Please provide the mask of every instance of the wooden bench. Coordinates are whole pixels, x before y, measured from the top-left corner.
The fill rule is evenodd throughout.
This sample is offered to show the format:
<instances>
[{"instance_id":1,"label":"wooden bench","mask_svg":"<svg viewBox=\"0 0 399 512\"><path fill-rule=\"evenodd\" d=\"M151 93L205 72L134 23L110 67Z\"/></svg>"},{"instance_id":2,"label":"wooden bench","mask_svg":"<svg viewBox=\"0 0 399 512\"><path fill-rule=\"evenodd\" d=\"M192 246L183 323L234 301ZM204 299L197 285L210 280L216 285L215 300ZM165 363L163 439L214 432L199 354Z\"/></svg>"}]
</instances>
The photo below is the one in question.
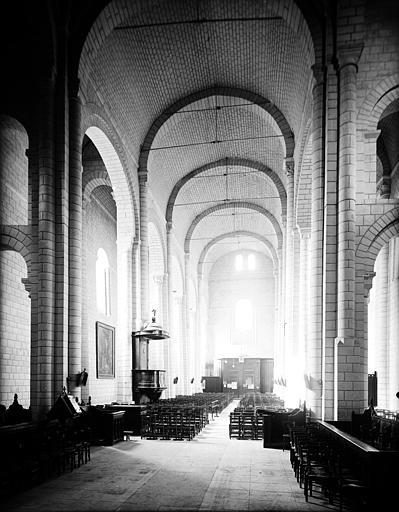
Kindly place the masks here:
<instances>
[{"instance_id":1,"label":"wooden bench","mask_svg":"<svg viewBox=\"0 0 399 512\"><path fill-rule=\"evenodd\" d=\"M386 451L380 450L360 440L356 437L339 429L335 426L325 421L317 421L318 426L324 434L334 442L336 452L340 450L349 458L358 464L362 471L362 476L365 484L370 507L377 507L381 510L383 506L396 501L396 490L399 472L399 451Z\"/></svg>"}]
</instances>

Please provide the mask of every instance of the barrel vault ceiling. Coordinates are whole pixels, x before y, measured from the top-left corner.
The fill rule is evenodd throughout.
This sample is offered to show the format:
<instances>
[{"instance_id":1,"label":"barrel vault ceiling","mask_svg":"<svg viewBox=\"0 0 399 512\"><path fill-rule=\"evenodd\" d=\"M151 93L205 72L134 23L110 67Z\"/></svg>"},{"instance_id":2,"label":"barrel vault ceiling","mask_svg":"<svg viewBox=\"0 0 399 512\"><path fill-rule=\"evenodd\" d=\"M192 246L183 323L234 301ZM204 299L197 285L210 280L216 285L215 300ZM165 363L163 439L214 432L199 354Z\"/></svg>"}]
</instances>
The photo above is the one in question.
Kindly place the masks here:
<instances>
[{"instance_id":1,"label":"barrel vault ceiling","mask_svg":"<svg viewBox=\"0 0 399 512\"><path fill-rule=\"evenodd\" d=\"M282 117L296 144L303 138L310 116L311 67L313 59L306 22L293 24L291 19L302 17L294 2L229 0L165 1L113 2L113 10L121 9L119 20L91 56L86 100L101 104L127 143L127 149L138 166L141 159L140 151L155 123L157 129L151 139L146 158L150 194L159 211L173 223L176 242L192 256L194 263L198 262L208 244L215 240L215 247L204 253L220 256L239 247L262 251L270 257L270 251L278 252L286 207L285 187L286 179L284 160L287 155L287 130L283 133ZM268 241L269 248L261 241L262 237ZM226 238L226 233L237 234Z\"/></svg>"}]
</instances>

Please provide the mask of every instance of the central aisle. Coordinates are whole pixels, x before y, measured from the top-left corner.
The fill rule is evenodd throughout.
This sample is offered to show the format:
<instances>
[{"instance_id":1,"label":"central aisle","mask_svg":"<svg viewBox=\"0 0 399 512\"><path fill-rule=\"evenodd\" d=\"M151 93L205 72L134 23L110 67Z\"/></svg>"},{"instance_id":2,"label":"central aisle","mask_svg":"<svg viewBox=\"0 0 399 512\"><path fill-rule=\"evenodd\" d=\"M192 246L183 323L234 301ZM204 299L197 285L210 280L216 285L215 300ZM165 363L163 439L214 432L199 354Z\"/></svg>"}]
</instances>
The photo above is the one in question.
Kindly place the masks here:
<instances>
[{"instance_id":1,"label":"central aisle","mask_svg":"<svg viewBox=\"0 0 399 512\"><path fill-rule=\"evenodd\" d=\"M291 469L288 451L264 449L262 440L246 440L228 439L229 412L238 404L235 400L220 415L209 423L197 437L190 441L149 440L133 437L131 441L121 442L111 447L93 447L91 462L81 467L23 493L6 504L6 511L80 511L93 510L118 511L157 510L161 511L212 510L283 510L288 511L309 510L337 510L319 498L313 498L307 504Z\"/></svg>"}]
</instances>

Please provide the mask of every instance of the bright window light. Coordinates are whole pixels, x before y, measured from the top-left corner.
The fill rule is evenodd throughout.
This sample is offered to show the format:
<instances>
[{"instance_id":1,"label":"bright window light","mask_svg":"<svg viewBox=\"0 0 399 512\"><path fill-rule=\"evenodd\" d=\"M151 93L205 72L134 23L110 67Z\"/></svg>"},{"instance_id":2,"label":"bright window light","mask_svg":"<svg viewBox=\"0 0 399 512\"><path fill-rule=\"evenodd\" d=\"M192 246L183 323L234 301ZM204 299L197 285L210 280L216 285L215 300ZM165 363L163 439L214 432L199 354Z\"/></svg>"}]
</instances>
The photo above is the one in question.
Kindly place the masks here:
<instances>
[{"instance_id":1,"label":"bright window light","mask_svg":"<svg viewBox=\"0 0 399 512\"><path fill-rule=\"evenodd\" d=\"M108 258L104 249L100 248L97 253L96 268L96 289L97 309L102 313L109 316L111 314L110 307L110 286L109 265Z\"/></svg>"},{"instance_id":2,"label":"bright window light","mask_svg":"<svg viewBox=\"0 0 399 512\"><path fill-rule=\"evenodd\" d=\"M243 269L243 258L242 254L237 254L235 258L235 267L236 271L242 271Z\"/></svg>"},{"instance_id":3,"label":"bright window light","mask_svg":"<svg viewBox=\"0 0 399 512\"><path fill-rule=\"evenodd\" d=\"M256 259L255 254L252 253L248 255L248 270L253 271L256 269Z\"/></svg>"},{"instance_id":4,"label":"bright window light","mask_svg":"<svg viewBox=\"0 0 399 512\"><path fill-rule=\"evenodd\" d=\"M251 330L253 323L253 310L251 302L247 299L241 299L236 302L235 311L235 328L242 330Z\"/></svg>"}]
</instances>

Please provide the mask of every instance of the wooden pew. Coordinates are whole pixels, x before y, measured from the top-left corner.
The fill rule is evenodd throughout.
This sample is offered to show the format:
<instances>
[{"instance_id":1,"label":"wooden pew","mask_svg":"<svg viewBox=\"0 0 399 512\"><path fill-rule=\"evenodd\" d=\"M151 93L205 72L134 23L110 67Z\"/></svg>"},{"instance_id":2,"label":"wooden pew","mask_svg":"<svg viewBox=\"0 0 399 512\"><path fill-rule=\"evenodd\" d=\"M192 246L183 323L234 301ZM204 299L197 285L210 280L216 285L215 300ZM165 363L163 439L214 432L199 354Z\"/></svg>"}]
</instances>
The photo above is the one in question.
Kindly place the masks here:
<instances>
[{"instance_id":1,"label":"wooden pew","mask_svg":"<svg viewBox=\"0 0 399 512\"><path fill-rule=\"evenodd\" d=\"M335 446L346 454L350 453L352 458L360 462L363 471L364 479L368 492L370 507L382 507L396 501L397 487L399 472L399 451L382 451L362 441L350 434L341 430L327 422L323 421L317 421L322 432L333 439Z\"/></svg>"}]
</instances>

